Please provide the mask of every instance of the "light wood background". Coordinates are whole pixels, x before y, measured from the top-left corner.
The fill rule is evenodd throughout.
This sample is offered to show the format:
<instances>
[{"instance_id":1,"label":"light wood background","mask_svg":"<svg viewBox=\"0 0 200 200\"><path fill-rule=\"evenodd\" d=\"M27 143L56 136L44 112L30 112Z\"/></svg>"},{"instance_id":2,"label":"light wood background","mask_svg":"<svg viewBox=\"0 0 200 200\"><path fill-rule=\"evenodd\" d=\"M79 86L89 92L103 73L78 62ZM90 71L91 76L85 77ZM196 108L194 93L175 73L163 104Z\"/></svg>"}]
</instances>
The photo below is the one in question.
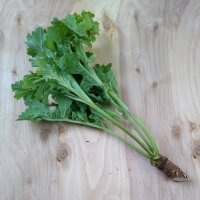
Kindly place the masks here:
<instances>
[{"instance_id":1,"label":"light wood background","mask_svg":"<svg viewBox=\"0 0 200 200\"><path fill-rule=\"evenodd\" d=\"M200 0L78 0L0 0L0 200L161 200L200 200L200 195ZM26 52L25 42L26 34L39 25L44 26L48 25L53 16L64 17L68 12L81 11L83 9L93 11L101 26L101 32L95 45L94 50L98 57L97 61L101 63L112 62L118 79L122 98L150 129L158 143L161 152L168 156L191 176L192 183L174 183L167 179L146 160L130 150L114 138L96 130L63 123L42 123L16 122L15 120L24 107L23 102L14 100L10 85L19 79L31 69Z\"/></svg>"}]
</instances>

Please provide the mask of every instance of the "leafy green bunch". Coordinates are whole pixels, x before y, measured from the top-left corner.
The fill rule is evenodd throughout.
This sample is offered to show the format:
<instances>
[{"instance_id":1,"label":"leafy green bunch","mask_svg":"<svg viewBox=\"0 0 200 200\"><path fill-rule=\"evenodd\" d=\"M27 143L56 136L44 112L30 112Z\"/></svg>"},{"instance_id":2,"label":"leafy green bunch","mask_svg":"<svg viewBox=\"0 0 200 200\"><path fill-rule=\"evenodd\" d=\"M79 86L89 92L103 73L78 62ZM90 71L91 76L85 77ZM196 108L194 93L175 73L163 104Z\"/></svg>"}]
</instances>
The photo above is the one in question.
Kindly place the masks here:
<instances>
[{"instance_id":1,"label":"leafy green bunch","mask_svg":"<svg viewBox=\"0 0 200 200\"><path fill-rule=\"evenodd\" d=\"M130 112L127 106L123 103L119 97L116 80L112 70L112 65L92 64L96 57L93 53L85 50L85 47L92 47L92 43L96 40L96 37L99 33L99 26L98 22L94 21L94 14L84 11L80 14L75 13L67 15L64 19L53 18L50 27L44 28L40 27L36 29L30 34L27 35L27 52L30 57L30 61L35 70L24 76L22 80L12 84L12 88L15 93L15 98L19 99L23 98L27 109L19 116L18 120L23 120L38 121L42 120L51 121L64 121L88 126L100 129L116 137L133 149L142 155L148 158L153 162L159 159L159 154L157 146L151 134L136 116ZM132 138L132 142L126 139L113 130L111 124L114 125ZM129 124L128 128L124 124Z\"/></svg>"}]
</instances>

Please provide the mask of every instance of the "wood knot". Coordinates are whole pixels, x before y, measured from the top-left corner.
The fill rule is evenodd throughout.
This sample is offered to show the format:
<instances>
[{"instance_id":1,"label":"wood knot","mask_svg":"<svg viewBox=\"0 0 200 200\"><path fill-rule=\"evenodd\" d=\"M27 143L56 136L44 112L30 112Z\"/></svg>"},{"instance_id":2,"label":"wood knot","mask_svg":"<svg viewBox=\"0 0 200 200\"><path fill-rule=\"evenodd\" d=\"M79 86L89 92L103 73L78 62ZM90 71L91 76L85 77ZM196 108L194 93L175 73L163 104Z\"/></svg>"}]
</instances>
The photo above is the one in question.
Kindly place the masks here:
<instances>
[{"instance_id":1,"label":"wood knot","mask_svg":"<svg viewBox=\"0 0 200 200\"><path fill-rule=\"evenodd\" d=\"M181 127L177 125L175 125L174 127L173 125L172 131L173 135L177 138L179 138L181 134Z\"/></svg>"},{"instance_id":2,"label":"wood knot","mask_svg":"<svg viewBox=\"0 0 200 200\"><path fill-rule=\"evenodd\" d=\"M0 30L0 49L2 49L4 44L4 35L3 31Z\"/></svg>"},{"instance_id":3,"label":"wood knot","mask_svg":"<svg viewBox=\"0 0 200 200\"><path fill-rule=\"evenodd\" d=\"M108 17L104 17L106 18L103 20L103 28L107 31L109 31L111 27L111 23L109 18Z\"/></svg>"},{"instance_id":4,"label":"wood knot","mask_svg":"<svg viewBox=\"0 0 200 200\"><path fill-rule=\"evenodd\" d=\"M30 186L32 183L32 178L30 177L28 177L26 181Z\"/></svg>"},{"instance_id":5,"label":"wood knot","mask_svg":"<svg viewBox=\"0 0 200 200\"><path fill-rule=\"evenodd\" d=\"M21 25L21 21L22 17L19 13L19 15L17 15L16 19L17 21L17 23L20 27Z\"/></svg>"},{"instance_id":6,"label":"wood knot","mask_svg":"<svg viewBox=\"0 0 200 200\"><path fill-rule=\"evenodd\" d=\"M138 74L141 74L141 70L138 66L135 70Z\"/></svg>"},{"instance_id":7,"label":"wood knot","mask_svg":"<svg viewBox=\"0 0 200 200\"><path fill-rule=\"evenodd\" d=\"M157 80L156 82L155 80L152 84L152 88L155 88L153 89L157 88L158 84Z\"/></svg>"},{"instance_id":8,"label":"wood knot","mask_svg":"<svg viewBox=\"0 0 200 200\"><path fill-rule=\"evenodd\" d=\"M157 31L159 27L158 23L153 23L152 28L153 32L157 32Z\"/></svg>"},{"instance_id":9,"label":"wood knot","mask_svg":"<svg viewBox=\"0 0 200 200\"><path fill-rule=\"evenodd\" d=\"M57 161L59 162L63 162L68 155L68 150L66 149L59 149L57 153Z\"/></svg>"},{"instance_id":10,"label":"wood knot","mask_svg":"<svg viewBox=\"0 0 200 200\"><path fill-rule=\"evenodd\" d=\"M59 125L58 130L59 134L64 134L66 130L66 129L63 125Z\"/></svg>"},{"instance_id":11,"label":"wood knot","mask_svg":"<svg viewBox=\"0 0 200 200\"><path fill-rule=\"evenodd\" d=\"M43 142L47 142L47 141L49 137L50 131L49 129L45 129L41 131L41 138Z\"/></svg>"},{"instance_id":12,"label":"wood knot","mask_svg":"<svg viewBox=\"0 0 200 200\"><path fill-rule=\"evenodd\" d=\"M14 76L18 75L17 74L17 70L15 68L11 71Z\"/></svg>"},{"instance_id":13,"label":"wood knot","mask_svg":"<svg viewBox=\"0 0 200 200\"><path fill-rule=\"evenodd\" d=\"M200 156L200 144L198 145L193 149L193 153L192 153L194 158L196 158Z\"/></svg>"},{"instance_id":14,"label":"wood knot","mask_svg":"<svg viewBox=\"0 0 200 200\"><path fill-rule=\"evenodd\" d=\"M198 127L197 123L193 122L189 122L190 130L190 132L194 132L198 130L199 127Z\"/></svg>"},{"instance_id":15,"label":"wood knot","mask_svg":"<svg viewBox=\"0 0 200 200\"><path fill-rule=\"evenodd\" d=\"M0 29L0 41L3 40L4 36L3 30L2 32Z\"/></svg>"},{"instance_id":16,"label":"wood knot","mask_svg":"<svg viewBox=\"0 0 200 200\"><path fill-rule=\"evenodd\" d=\"M135 12L133 16L135 22L138 22L139 20L139 13L137 12Z\"/></svg>"}]
</instances>

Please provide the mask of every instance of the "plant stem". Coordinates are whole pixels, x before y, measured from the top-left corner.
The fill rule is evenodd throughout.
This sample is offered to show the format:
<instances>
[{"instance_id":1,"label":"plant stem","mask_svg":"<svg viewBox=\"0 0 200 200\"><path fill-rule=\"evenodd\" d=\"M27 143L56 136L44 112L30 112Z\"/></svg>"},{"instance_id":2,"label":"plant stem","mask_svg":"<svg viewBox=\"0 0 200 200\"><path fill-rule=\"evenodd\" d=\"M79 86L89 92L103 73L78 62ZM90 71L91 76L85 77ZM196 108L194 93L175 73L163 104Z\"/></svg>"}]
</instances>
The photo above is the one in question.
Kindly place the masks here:
<instances>
[{"instance_id":1,"label":"plant stem","mask_svg":"<svg viewBox=\"0 0 200 200\"><path fill-rule=\"evenodd\" d=\"M72 123L83 125L84 125L95 128L102 130L115 137L125 144L127 145L132 149L141 155L149 159L151 159L151 156L142 150L135 146L131 143L118 134L112 130L104 127L98 126L98 125L87 122L76 121L68 119L58 119L44 118L45 121L59 121L63 122L63 121L67 122Z\"/></svg>"},{"instance_id":2,"label":"plant stem","mask_svg":"<svg viewBox=\"0 0 200 200\"><path fill-rule=\"evenodd\" d=\"M143 134L131 120L127 115L124 115L121 110L118 109L121 114L122 113L122 115L120 116L122 119L122 116L124 120L128 122L131 127L135 130L146 144L148 148L152 151L153 149L151 145L147 139L147 137L146 139L144 134L143 136ZM118 108L119 105L112 99L111 100L113 105Z\"/></svg>"},{"instance_id":3,"label":"plant stem","mask_svg":"<svg viewBox=\"0 0 200 200\"><path fill-rule=\"evenodd\" d=\"M159 154L159 151L156 143L152 135L149 131L139 119L133 114L129 112L130 117L137 123L146 134L149 139L151 142L154 152L155 155Z\"/></svg>"},{"instance_id":4,"label":"plant stem","mask_svg":"<svg viewBox=\"0 0 200 200\"><path fill-rule=\"evenodd\" d=\"M151 151L153 151L153 149L151 145L151 143L149 143L148 139L147 141L147 137L146 139L145 137L140 130L129 118L130 117L125 116L123 116L127 118L126 119L128 122L130 126L131 124L131 126L140 136L146 144Z\"/></svg>"},{"instance_id":5,"label":"plant stem","mask_svg":"<svg viewBox=\"0 0 200 200\"><path fill-rule=\"evenodd\" d=\"M124 126L124 125L117 121L105 112L100 108L96 105L94 104L90 106L94 109L100 114L108 120L113 124L115 125L130 136L131 137L150 155L152 155L152 153L139 138L132 134L133 133Z\"/></svg>"},{"instance_id":6,"label":"plant stem","mask_svg":"<svg viewBox=\"0 0 200 200\"><path fill-rule=\"evenodd\" d=\"M80 98L80 101L83 102L98 112L100 116L104 117L119 128L126 133L132 138L134 139L136 143L137 143L151 156L153 156L153 154L149 148L136 136L121 123L116 120L111 116L104 111L94 103L82 89L78 83L69 75L68 75L67 79L63 77L59 77L57 80L59 84L67 88L68 89Z\"/></svg>"},{"instance_id":7,"label":"plant stem","mask_svg":"<svg viewBox=\"0 0 200 200\"><path fill-rule=\"evenodd\" d=\"M121 100L117 95L112 92L109 92L110 96L114 99L119 106L119 110L121 108L122 112L123 110L124 112L127 116L131 117L132 121L133 119L134 121L143 131L149 140L152 146L154 153L154 155L157 155L159 152L158 148L154 139L152 135L139 119L133 114L129 112L128 108Z\"/></svg>"}]
</instances>

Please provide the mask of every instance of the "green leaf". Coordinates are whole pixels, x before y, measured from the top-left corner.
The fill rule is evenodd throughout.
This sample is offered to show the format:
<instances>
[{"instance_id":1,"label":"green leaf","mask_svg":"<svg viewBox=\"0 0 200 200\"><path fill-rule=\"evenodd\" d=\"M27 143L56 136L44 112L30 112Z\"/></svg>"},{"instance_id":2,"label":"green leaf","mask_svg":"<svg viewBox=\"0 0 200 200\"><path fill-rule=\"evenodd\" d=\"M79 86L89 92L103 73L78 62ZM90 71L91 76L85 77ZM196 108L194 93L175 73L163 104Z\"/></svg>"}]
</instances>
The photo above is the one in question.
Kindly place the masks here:
<instances>
[{"instance_id":1,"label":"green leaf","mask_svg":"<svg viewBox=\"0 0 200 200\"><path fill-rule=\"evenodd\" d=\"M27 35L27 53L31 56L30 60L33 67L37 67L37 71L24 76L23 80L11 85L17 99L22 98L24 99L26 105L32 109L26 111L26 113L33 110L32 108L36 104L32 102L37 102L37 107L42 106L50 109L48 100L49 96L53 96L55 100L56 106L55 112L49 111L55 117L63 118L71 112L72 119L80 120L82 121L92 119L93 112L89 118L85 111L91 110L91 108L87 106L93 102L100 104L110 104L110 98L107 93L107 84L105 88L102 82L115 80L114 79L110 71L111 69L103 66L102 71L95 65L94 70L90 64L96 57L93 53L85 51L84 44L89 45L96 39L96 36L99 32L99 23L93 20L94 14L84 11L80 14L69 14L66 18L62 19L54 18L51 25L45 29L41 27L36 28L32 33ZM101 120L96 115L94 118ZM111 75L111 79L107 76ZM28 115L24 115L24 119ZM76 102L75 107L73 102ZM40 117L42 120L42 115Z\"/></svg>"},{"instance_id":2,"label":"green leaf","mask_svg":"<svg viewBox=\"0 0 200 200\"><path fill-rule=\"evenodd\" d=\"M27 35L27 52L31 57L30 59L32 66L38 68L35 72L24 76L23 80L11 85L17 99L23 98L27 107L26 111L19 118L31 120L47 118L61 119L67 118L79 121L88 121L92 120L95 123L100 124L101 118L91 110L88 104L92 102L100 104L109 104L110 102L109 97L103 85L98 77L90 64L96 57L93 53L85 51L84 44L89 45L96 39L96 36L99 32L99 23L93 20L94 16L92 13L83 11L81 14L74 13L73 15L69 14L66 18L62 19L54 18L51 25L45 29L41 27L36 28L32 33ZM49 98L50 96L54 98L54 111L51 110L51 105L49 105ZM40 107L42 112L38 112ZM43 111L47 114L42 115ZM102 81L108 80L102 78ZM34 108L36 112L34 114Z\"/></svg>"},{"instance_id":3,"label":"green leaf","mask_svg":"<svg viewBox=\"0 0 200 200\"><path fill-rule=\"evenodd\" d=\"M77 59L77 55L74 53L70 53L66 54L59 58L58 63L60 69L65 72L71 74L81 74L83 71L80 65L80 61Z\"/></svg>"},{"instance_id":4,"label":"green leaf","mask_svg":"<svg viewBox=\"0 0 200 200\"><path fill-rule=\"evenodd\" d=\"M46 32L43 28L39 27L34 31L33 30L32 34L28 34L27 37L27 43L26 41L27 47L27 52L30 56L34 57L35 56L43 49L44 45L45 38L46 34Z\"/></svg>"},{"instance_id":5,"label":"green leaf","mask_svg":"<svg viewBox=\"0 0 200 200\"><path fill-rule=\"evenodd\" d=\"M94 20L95 15L90 12L83 11L80 15L76 13L67 15L64 19L53 18L50 26L46 28L38 27L31 33L27 35L27 52L30 57L31 67L35 67L35 71L24 76L22 80L12 84L12 89L15 93L15 99L23 98L27 109L19 115L19 120L24 120L37 121L41 120L58 121L66 121L99 128L115 135L111 129L105 129L108 123L112 123L130 136L143 148L144 152L136 147L132 146L136 151L149 158L157 151L149 132L147 135L153 147L148 149L142 141L134 135L119 121L123 119L123 114L128 112L126 107L118 97L117 87L117 83L110 64L106 65L96 64L94 67L92 63L96 57L91 51L85 48L91 47L96 38L99 33L99 26L98 22ZM153 153L151 152L153 148Z\"/></svg>"},{"instance_id":6,"label":"green leaf","mask_svg":"<svg viewBox=\"0 0 200 200\"><path fill-rule=\"evenodd\" d=\"M94 67L94 69L97 75L108 88L112 90L117 94L118 94L117 86L117 82L112 70L112 66L111 63L107 65L102 65L96 64Z\"/></svg>"},{"instance_id":7,"label":"green leaf","mask_svg":"<svg viewBox=\"0 0 200 200\"><path fill-rule=\"evenodd\" d=\"M24 98L25 102L31 99L31 98L34 94L34 91L26 89L25 89L22 87L23 83L23 81L19 81L14 84L12 84L12 89L15 93L15 98L18 99L22 98L22 97Z\"/></svg>"},{"instance_id":8,"label":"green leaf","mask_svg":"<svg viewBox=\"0 0 200 200\"><path fill-rule=\"evenodd\" d=\"M23 120L38 121L44 118L51 118L51 115L52 113L48 107L44 104L38 101L31 100L33 101L29 102L29 107L23 112L21 114L18 119L19 120Z\"/></svg>"},{"instance_id":9,"label":"green leaf","mask_svg":"<svg viewBox=\"0 0 200 200\"><path fill-rule=\"evenodd\" d=\"M58 110L60 114L60 118L66 118L66 115L68 115L70 111L71 107L73 101L70 99L64 96L58 95L55 97L55 100L58 105Z\"/></svg>"},{"instance_id":10,"label":"green leaf","mask_svg":"<svg viewBox=\"0 0 200 200\"><path fill-rule=\"evenodd\" d=\"M78 36L78 38L82 39L82 42L87 45L90 46L91 46L91 42L92 42L96 40L96 36L99 32L99 26L98 22L91 20L94 18L94 14L91 14L93 13L83 11L79 16L76 12L72 15L69 14L63 22L69 29L75 32Z\"/></svg>"}]
</instances>

